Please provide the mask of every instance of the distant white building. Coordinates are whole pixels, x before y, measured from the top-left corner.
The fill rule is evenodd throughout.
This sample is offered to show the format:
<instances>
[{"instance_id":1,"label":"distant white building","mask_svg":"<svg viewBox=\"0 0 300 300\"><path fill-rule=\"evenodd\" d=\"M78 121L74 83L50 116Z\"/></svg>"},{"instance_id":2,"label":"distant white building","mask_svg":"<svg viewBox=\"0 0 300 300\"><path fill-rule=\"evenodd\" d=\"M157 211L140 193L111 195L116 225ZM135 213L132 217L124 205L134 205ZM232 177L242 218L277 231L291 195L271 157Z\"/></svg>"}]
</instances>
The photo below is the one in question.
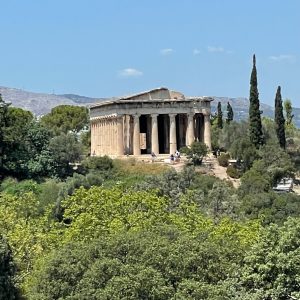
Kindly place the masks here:
<instances>
[{"instance_id":1,"label":"distant white building","mask_svg":"<svg viewBox=\"0 0 300 300\"><path fill-rule=\"evenodd\" d=\"M293 189L293 179L291 178L283 178L274 188L273 186L273 190L277 192L291 192Z\"/></svg>"}]
</instances>

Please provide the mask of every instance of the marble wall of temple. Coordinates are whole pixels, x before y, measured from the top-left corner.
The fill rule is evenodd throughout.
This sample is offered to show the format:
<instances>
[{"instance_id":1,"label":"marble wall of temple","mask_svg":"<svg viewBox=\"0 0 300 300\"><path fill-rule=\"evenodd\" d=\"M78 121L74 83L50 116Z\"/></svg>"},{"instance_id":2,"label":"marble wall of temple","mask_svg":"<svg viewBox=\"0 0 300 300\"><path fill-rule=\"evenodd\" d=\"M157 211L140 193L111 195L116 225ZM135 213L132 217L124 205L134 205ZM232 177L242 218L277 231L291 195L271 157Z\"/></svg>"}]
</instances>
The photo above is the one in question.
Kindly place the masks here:
<instances>
[{"instance_id":1,"label":"marble wall of temple","mask_svg":"<svg viewBox=\"0 0 300 300\"><path fill-rule=\"evenodd\" d=\"M210 107L211 97L193 97L185 98L183 94L169 90L165 88L160 88L146 92L99 103L90 107L91 133L91 154L96 156L107 155L114 157L125 155L139 155L154 152L155 154L166 153L174 154L176 150L184 146L188 146L194 141L202 141L211 149Z\"/></svg>"}]
</instances>

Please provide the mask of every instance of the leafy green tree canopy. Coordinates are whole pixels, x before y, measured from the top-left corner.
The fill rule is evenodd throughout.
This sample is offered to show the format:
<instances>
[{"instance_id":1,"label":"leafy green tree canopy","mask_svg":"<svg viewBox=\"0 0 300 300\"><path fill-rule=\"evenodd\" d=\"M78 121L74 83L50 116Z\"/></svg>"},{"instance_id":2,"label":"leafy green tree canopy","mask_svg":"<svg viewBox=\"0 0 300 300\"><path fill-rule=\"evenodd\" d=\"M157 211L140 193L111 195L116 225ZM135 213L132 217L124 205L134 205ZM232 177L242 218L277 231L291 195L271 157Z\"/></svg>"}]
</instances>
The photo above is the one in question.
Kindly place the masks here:
<instances>
[{"instance_id":1,"label":"leafy green tree canopy","mask_svg":"<svg viewBox=\"0 0 300 300\"><path fill-rule=\"evenodd\" d=\"M224 222L216 232L210 237L202 234L193 236L179 231L175 227L165 225L150 231L143 231L121 232L116 235L106 236L87 242L72 242L53 252L42 264L38 265L31 279L31 283L29 287L30 299L111 299L115 300L122 299L132 300L141 299L165 300L172 299L194 299L192 295L199 297L198 299L220 299L213 297L226 292L225 280L236 272L236 263L240 262L243 256L243 249L238 246L237 237L243 231L230 226L229 222ZM221 238L221 232L225 235ZM246 229L250 230L250 226Z\"/></svg>"},{"instance_id":2,"label":"leafy green tree canopy","mask_svg":"<svg viewBox=\"0 0 300 300\"><path fill-rule=\"evenodd\" d=\"M185 147L181 149L181 152L186 154L188 158L192 161L194 165L200 165L202 162L203 158L207 155L208 151L208 148L206 144L202 142L195 141L189 146L191 147Z\"/></svg>"},{"instance_id":3,"label":"leafy green tree canopy","mask_svg":"<svg viewBox=\"0 0 300 300\"><path fill-rule=\"evenodd\" d=\"M83 129L84 127L88 125L88 121L89 117L87 108L79 106L64 105L60 105L52 109L50 113L46 115L41 118L41 122L56 135L63 133L67 134L67 133L71 131L76 133Z\"/></svg>"},{"instance_id":4,"label":"leafy green tree canopy","mask_svg":"<svg viewBox=\"0 0 300 300\"><path fill-rule=\"evenodd\" d=\"M82 146L79 142L75 134L70 133L66 134L62 133L61 135L53 137L50 141L49 145L49 149L52 154L56 174L60 177L63 178L67 176L72 175L73 171L73 166L70 164L80 161L80 156L82 153Z\"/></svg>"},{"instance_id":5,"label":"leafy green tree canopy","mask_svg":"<svg viewBox=\"0 0 300 300\"><path fill-rule=\"evenodd\" d=\"M294 114L291 112L293 111L292 107L292 103L290 99L285 99L284 102L284 108L286 116L286 125L288 126L292 125L293 119L294 118Z\"/></svg>"},{"instance_id":6,"label":"leafy green tree canopy","mask_svg":"<svg viewBox=\"0 0 300 300\"><path fill-rule=\"evenodd\" d=\"M12 252L6 240L0 234L0 299L12 300L17 299L17 291L14 284L15 267L13 261L12 256Z\"/></svg>"},{"instance_id":7,"label":"leafy green tree canopy","mask_svg":"<svg viewBox=\"0 0 300 300\"><path fill-rule=\"evenodd\" d=\"M299 218L291 218L281 227L274 225L270 226L261 236L259 240L246 255L245 262L245 266L242 270L242 275L240 278L242 285L250 295L252 295L251 299L299 299L300 295L300 281L299 277L300 269L299 261L300 257L300 223Z\"/></svg>"}]
</instances>

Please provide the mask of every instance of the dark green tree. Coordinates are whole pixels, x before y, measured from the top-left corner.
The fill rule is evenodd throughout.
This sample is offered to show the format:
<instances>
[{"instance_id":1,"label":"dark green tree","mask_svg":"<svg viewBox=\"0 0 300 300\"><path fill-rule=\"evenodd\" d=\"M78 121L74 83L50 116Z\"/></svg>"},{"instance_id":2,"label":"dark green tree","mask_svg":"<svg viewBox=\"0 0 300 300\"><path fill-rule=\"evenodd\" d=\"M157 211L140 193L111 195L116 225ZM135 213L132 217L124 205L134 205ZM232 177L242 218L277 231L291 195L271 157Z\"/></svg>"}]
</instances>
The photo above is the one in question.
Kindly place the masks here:
<instances>
[{"instance_id":1,"label":"dark green tree","mask_svg":"<svg viewBox=\"0 0 300 300\"><path fill-rule=\"evenodd\" d=\"M50 176L54 174L53 159L53 153L49 151L50 132L38 122L35 120L30 121L30 115L26 116L28 112L24 111L22 112L17 109L11 110L10 111L6 137L7 139L6 154L3 163L4 174L22 179L27 178L36 178L46 176Z\"/></svg>"},{"instance_id":2,"label":"dark green tree","mask_svg":"<svg viewBox=\"0 0 300 300\"><path fill-rule=\"evenodd\" d=\"M0 174L4 173L3 172L3 159L5 156L5 133L7 125L8 113L8 107L10 104L5 102L2 98L1 93L0 95Z\"/></svg>"},{"instance_id":3,"label":"dark green tree","mask_svg":"<svg viewBox=\"0 0 300 300\"><path fill-rule=\"evenodd\" d=\"M294 117L294 114L292 112L292 104L290 99L286 99L285 101L284 99L284 107L286 115L286 125L288 126L292 125L292 121Z\"/></svg>"},{"instance_id":4,"label":"dark green tree","mask_svg":"<svg viewBox=\"0 0 300 300\"><path fill-rule=\"evenodd\" d=\"M1 236L0 237L0 299L10 300L17 299L17 295L15 286L14 285L14 279L15 269L12 258L12 253L10 248L5 239Z\"/></svg>"},{"instance_id":5,"label":"dark green tree","mask_svg":"<svg viewBox=\"0 0 300 300\"><path fill-rule=\"evenodd\" d=\"M202 142L195 141L189 146L191 147L183 147L181 150L181 152L186 154L188 159L190 159L193 163L195 165L201 165L203 158L207 155L208 151L208 149L207 145Z\"/></svg>"},{"instance_id":6,"label":"dark green tree","mask_svg":"<svg viewBox=\"0 0 300 300\"><path fill-rule=\"evenodd\" d=\"M78 141L76 135L72 133L62 134L51 139L49 144L49 148L55 163L54 167L57 176L61 178L68 177L66 176L71 176L74 172L73 167L75 166L71 164L73 164L80 161L80 156L82 153L82 145Z\"/></svg>"},{"instance_id":7,"label":"dark green tree","mask_svg":"<svg viewBox=\"0 0 300 300\"><path fill-rule=\"evenodd\" d=\"M224 237L220 242L202 234L196 237L180 232L174 228L165 226L156 228L157 232L144 231L129 233L124 232L111 236L102 236L98 239L84 243L72 242L58 249L46 257L40 268L35 270L32 275L31 285L27 295L29 299L88 299L119 300L123 299L130 300L142 299L163 300L176 299L181 300L204 299L234 299L226 296L227 292L223 281L237 271L236 263L240 261L242 253L236 245L235 241L231 242L228 237Z\"/></svg>"},{"instance_id":8,"label":"dark green tree","mask_svg":"<svg viewBox=\"0 0 300 300\"><path fill-rule=\"evenodd\" d=\"M249 114L249 121L250 141L256 146L254 147L258 148L264 143L264 139L262 130L261 113L260 108L259 95L257 85L257 80L256 59L254 54L253 56L253 65L250 82L250 94L249 101L250 99Z\"/></svg>"},{"instance_id":9,"label":"dark green tree","mask_svg":"<svg viewBox=\"0 0 300 300\"><path fill-rule=\"evenodd\" d=\"M217 109L217 124L218 128L222 129L223 127L223 116L221 102L218 102Z\"/></svg>"},{"instance_id":10,"label":"dark green tree","mask_svg":"<svg viewBox=\"0 0 300 300\"><path fill-rule=\"evenodd\" d=\"M41 120L42 124L44 125L56 135L60 135L62 133L66 134L71 131L75 133L79 132L88 125L88 109L85 107L66 105L61 105L52 109L50 113L42 117Z\"/></svg>"},{"instance_id":11,"label":"dark green tree","mask_svg":"<svg viewBox=\"0 0 300 300\"><path fill-rule=\"evenodd\" d=\"M245 264L238 279L243 286L250 294L246 299L300 299L299 279L300 265L299 263L300 255L299 249L300 245L300 225L299 218L291 218L281 227L276 225L272 225L263 231L258 241L246 255L244 260Z\"/></svg>"},{"instance_id":12,"label":"dark green tree","mask_svg":"<svg viewBox=\"0 0 300 300\"><path fill-rule=\"evenodd\" d=\"M229 122L233 121L233 119L234 115L233 110L229 102L227 104L227 114L226 123L231 123Z\"/></svg>"},{"instance_id":13,"label":"dark green tree","mask_svg":"<svg viewBox=\"0 0 300 300\"><path fill-rule=\"evenodd\" d=\"M276 94L275 103L275 120L277 137L281 148L285 149L286 145L285 128L285 121L283 113L282 99L281 94L281 88L282 87L278 86Z\"/></svg>"}]
</instances>

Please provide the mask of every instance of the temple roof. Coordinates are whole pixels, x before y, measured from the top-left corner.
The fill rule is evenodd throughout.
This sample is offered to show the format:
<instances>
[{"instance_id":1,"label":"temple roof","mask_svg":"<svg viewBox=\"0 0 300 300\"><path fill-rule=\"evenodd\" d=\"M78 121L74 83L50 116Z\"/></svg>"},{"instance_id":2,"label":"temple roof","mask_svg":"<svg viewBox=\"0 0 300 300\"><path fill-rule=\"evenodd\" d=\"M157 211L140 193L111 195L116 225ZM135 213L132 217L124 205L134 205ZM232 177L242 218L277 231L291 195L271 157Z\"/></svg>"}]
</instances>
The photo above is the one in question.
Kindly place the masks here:
<instances>
[{"instance_id":1,"label":"temple roof","mask_svg":"<svg viewBox=\"0 0 300 300\"><path fill-rule=\"evenodd\" d=\"M183 94L179 92L169 90L168 88L164 87L161 87L157 88L138 93L120 97L117 98L117 100L133 100L137 99L141 100L145 100L172 99L183 99L185 98Z\"/></svg>"},{"instance_id":2,"label":"temple roof","mask_svg":"<svg viewBox=\"0 0 300 300\"><path fill-rule=\"evenodd\" d=\"M125 96L118 97L112 98L110 100L94 104L90 106L90 108L108 105L115 103L130 103L130 102L134 103L135 101L140 102L159 102L170 101L174 102L191 101L195 100L196 101L211 101L214 99L211 97L185 97L182 93L175 91L170 90L164 86L157 88L142 92Z\"/></svg>"}]
</instances>

